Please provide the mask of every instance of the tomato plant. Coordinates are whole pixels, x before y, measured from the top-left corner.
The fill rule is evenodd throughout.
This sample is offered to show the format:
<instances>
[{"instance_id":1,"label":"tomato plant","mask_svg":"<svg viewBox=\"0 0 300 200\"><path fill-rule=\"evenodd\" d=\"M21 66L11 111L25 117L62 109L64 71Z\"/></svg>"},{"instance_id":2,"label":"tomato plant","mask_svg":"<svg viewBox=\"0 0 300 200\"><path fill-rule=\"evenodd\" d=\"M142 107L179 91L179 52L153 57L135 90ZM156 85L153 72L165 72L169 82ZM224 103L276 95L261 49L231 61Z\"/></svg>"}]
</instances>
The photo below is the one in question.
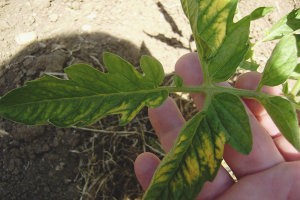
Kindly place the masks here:
<instances>
[{"instance_id":1,"label":"tomato plant","mask_svg":"<svg viewBox=\"0 0 300 200\"><path fill-rule=\"evenodd\" d=\"M184 125L177 138L173 147L159 165L145 194L143 199L195 199L206 181L212 181L220 168L225 142L239 152L248 155L252 148L252 136L247 113L240 98L256 99L263 105L285 138L300 152L299 130L296 111L300 109L300 99L299 95L300 85L299 77L300 69L298 62L300 37L296 32L300 27L300 10L294 10L284 17L270 29L267 35L256 44L250 44L249 31L251 21L261 18L274 9L269 7L262 7L255 10L249 15L234 23L238 0L181 0L182 7L189 20L195 40L204 78L204 84L197 86L183 86L184 80L178 76L174 77L175 87L167 86L160 86L164 79L164 73L162 65L154 58L144 55L139 62L144 74L140 74L130 63L111 53L104 53L103 58L108 73L104 73L84 64L78 64L67 67L65 71L70 80L63 80L49 75L45 75L39 79L29 82L24 86L11 91L0 99L0 115L10 120L29 125L41 125L50 123L59 127L76 126L80 127L94 123L102 117L108 115L121 114L120 125L124 125L131 121L144 106L152 108L160 106L166 99L170 92L196 92L205 94L205 101L203 109ZM227 80L236 72L237 67L256 70L258 66L254 58L255 47L264 42L272 40L279 40L264 68L261 81L256 90L247 90L223 87L216 84ZM276 96L260 92L263 86L275 86L283 84L283 96ZM298 79L296 84L290 92L287 83L288 78Z\"/></svg>"}]
</instances>

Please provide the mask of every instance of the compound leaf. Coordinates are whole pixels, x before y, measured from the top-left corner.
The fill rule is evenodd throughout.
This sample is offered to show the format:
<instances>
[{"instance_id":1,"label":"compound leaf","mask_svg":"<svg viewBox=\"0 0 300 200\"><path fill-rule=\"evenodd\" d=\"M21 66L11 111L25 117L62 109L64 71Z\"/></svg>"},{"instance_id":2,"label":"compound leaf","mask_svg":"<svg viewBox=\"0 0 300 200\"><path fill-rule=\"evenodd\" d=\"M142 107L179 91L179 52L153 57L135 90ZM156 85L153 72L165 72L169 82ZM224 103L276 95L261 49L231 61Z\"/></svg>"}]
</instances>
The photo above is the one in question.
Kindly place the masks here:
<instances>
[{"instance_id":1,"label":"compound leaf","mask_svg":"<svg viewBox=\"0 0 300 200\"><path fill-rule=\"evenodd\" d=\"M215 177L219 169L223 155L224 146L226 142L243 154L249 154L252 147L252 136L248 116L240 99L235 95L227 93L220 93L213 97L207 110L199 113L184 125L179 134L171 151L167 154L158 167L153 177L149 187L145 194L143 199L163 200L168 199L179 200L188 200L196 198L206 181L212 181Z\"/></svg>"},{"instance_id":2,"label":"compound leaf","mask_svg":"<svg viewBox=\"0 0 300 200\"><path fill-rule=\"evenodd\" d=\"M279 43L276 46L272 53L272 54L267 63L264 70L262 79L260 85L262 85L275 86L285 82L288 78L293 72L297 64L298 59L297 57L297 53L296 40L294 36L288 36L290 35L283 37Z\"/></svg>"},{"instance_id":3,"label":"compound leaf","mask_svg":"<svg viewBox=\"0 0 300 200\"><path fill-rule=\"evenodd\" d=\"M117 56L106 52L103 56L105 64L109 72L105 73L99 71L85 64L78 64L66 68L65 72L71 80L62 80L52 76L46 75L39 79L29 82L24 86L16 89L8 93L0 99L0 115L11 120L29 125L33 125L44 124L48 122L60 127L65 127L81 123L77 126L85 126L93 123L97 120L106 115L117 114L122 114L120 121L120 126L128 123L139 111L143 106L154 107L161 105L168 95L167 91L156 87L163 81L164 75L163 69L160 63L153 58L147 56L141 57L141 67L144 71L144 76L138 73L131 64Z\"/></svg>"},{"instance_id":4,"label":"compound leaf","mask_svg":"<svg viewBox=\"0 0 300 200\"><path fill-rule=\"evenodd\" d=\"M278 128L283 136L300 152L300 148L299 129L298 122L295 109L290 101L279 96L273 96L271 97L263 97L265 98L257 97L257 98L264 107Z\"/></svg>"},{"instance_id":5,"label":"compound leaf","mask_svg":"<svg viewBox=\"0 0 300 200\"><path fill-rule=\"evenodd\" d=\"M299 9L291 11L289 14L288 14L282 18L272 27L268 33L268 34L262 41L264 42L282 38L283 36L288 35L300 29L300 9Z\"/></svg>"}]
</instances>

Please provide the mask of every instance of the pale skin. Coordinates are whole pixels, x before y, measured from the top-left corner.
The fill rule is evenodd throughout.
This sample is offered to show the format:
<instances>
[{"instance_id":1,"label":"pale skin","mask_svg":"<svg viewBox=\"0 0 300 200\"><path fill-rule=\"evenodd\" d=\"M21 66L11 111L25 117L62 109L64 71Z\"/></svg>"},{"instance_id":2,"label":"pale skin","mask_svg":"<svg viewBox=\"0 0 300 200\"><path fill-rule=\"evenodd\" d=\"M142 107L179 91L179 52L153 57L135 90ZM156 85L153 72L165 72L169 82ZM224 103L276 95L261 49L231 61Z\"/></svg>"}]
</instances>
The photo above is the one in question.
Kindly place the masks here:
<instances>
[{"instance_id":1,"label":"pale skin","mask_svg":"<svg viewBox=\"0 0 300 200\"><path fill-rule=\"evenodd\" d=\"M239 153L229 146L225 144L224 154L224 158L238 179L236 184L225 169L221 167L214 181L206 183L203 188L197 199L200 200L231 200L235 199L244 200L262 199L267 200L300 200L300 155L292 145L290 145L277 128L263 107L255 100L244 99L244 101L249 118L253 136L253 149L250 155L246 156ZM170 150L179 132L185 121L174 101L170 98L161 106L154 109L149 109L149 117L152 125L166 153ZM201 65L196 53L190 53L180 58L177 62L174 71L184 79L184 85L200 85L203 81L203 77L201 73ZM149 185L152 176L160 161L154 154L148 153L144 153L139 155L135 162L135 173L143 189L146 190ZM235 87L244 89L255 90L261 78L261 74L254 72L243 74L238 80ZM199 112L204 104L204 95L200 93L193 93L191 96ZM275 95L281 95L281 90L277 87L268 87L264 86L261 91ZM230 87L228 83L222 83L222 85Z\"/></svg>"}]
</instances>

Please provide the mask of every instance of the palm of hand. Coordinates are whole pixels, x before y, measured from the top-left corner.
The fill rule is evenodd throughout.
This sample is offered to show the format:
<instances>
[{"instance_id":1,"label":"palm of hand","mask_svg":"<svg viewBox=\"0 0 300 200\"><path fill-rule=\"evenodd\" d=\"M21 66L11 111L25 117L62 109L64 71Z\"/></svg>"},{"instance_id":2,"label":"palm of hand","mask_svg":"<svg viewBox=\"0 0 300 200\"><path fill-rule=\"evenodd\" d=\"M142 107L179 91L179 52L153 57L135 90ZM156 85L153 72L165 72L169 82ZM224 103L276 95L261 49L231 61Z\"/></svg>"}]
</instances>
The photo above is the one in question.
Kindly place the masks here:
<instances>
[{"instance_id":1,"label":"palm of hand","mask_svg":"<svg viewBox=\"0 0 300 200\"><path fill-rule=\"evenodd\" d=\"M229 199L249 200L256 199L273 200L300 199L300 192L298 191L300 187L300 154L286 140L280 133L265 110L257 101L253 100L245 99L246 109L249 116L253 137L253 149L250 155L246 156L239 153L229 146L225 144L224 154L224 158L238 179L238 183L235 183L225 169L221 168L213 182L207 182L203 188L197 199L205 200L212 199L224 200ZM171 148L175 140L177 135L185 121L173 100L169 98L160 108L149 109L149 117L154 129L156 132L165 151L168 152ZM197 54L193 53L184 56L178 60L175 71L185 80L185 85L200 85L202 82L201 66ZM147 189L153 174L160 161L156 156L150 153L144 153L139 156L135 163L135 171L138 179L144 189ZM256 89L261 77L259 73L248 73L240 77L237 82L235 87L246 89ZM201 110L205 98L203 94L198 93L191 95L198 110ZM281 93L280 89L276 87L264 87L262 91L279 96ZM230 87L228 83L222 83L222 85Z\"/></svg>"}]
</instances>

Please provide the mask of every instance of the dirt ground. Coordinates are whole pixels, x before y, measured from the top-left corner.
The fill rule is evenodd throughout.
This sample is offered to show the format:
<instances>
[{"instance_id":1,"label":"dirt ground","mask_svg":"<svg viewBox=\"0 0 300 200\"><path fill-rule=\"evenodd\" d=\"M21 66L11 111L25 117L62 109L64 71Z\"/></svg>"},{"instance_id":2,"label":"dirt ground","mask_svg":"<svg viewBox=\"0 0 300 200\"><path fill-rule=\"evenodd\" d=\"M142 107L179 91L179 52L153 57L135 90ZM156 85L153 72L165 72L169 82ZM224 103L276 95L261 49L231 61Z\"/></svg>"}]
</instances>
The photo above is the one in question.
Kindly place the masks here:
<instances>
[{"instance_id":1,"label":"dirt ground","mask_svg":"<svg viewBox=\"0 0 300 200\"><path fill-rule=\"evenodd\" d=\"M113 0L109 1L101 0L0 0L0 97L9 91L39 77L44 73L63 73L63 69L72 64L82 62L92 65L100 70L104 70L101 56L103 52L112 52L122 57L138 68L141 55L150 55L158 59L163 65L168 76L166 84L170 84L174 65L179 57L196 49L192 40L190 28L181 8L179 0ZM5 200L38 200L59 199L63 200L76 199L139 199L143 192L134 174L133 165L135 158L144 151L150 151L162 157L163 153L159 148L156 137L147 116L147 108L143 110L129 125L122 127L117 126L119 116L110 116L102 119L94 125L84 129L66 128L57 128L51 125L47 126L27 126L19 124L0 118L0 191L0 199ZM255 21L252 26L252 35L255 40L262 37L266 28L270 28L275 22L294 8L299 7L299 0L241 0L240 5L241 16L248 14L258 6L273 6L278 9L266 18ZM187 120L196 112L191 101L174 96ZM271 41L258 50L257 57L261 63L265 62L274 45Z\"/></svg>"}]
</instances>

